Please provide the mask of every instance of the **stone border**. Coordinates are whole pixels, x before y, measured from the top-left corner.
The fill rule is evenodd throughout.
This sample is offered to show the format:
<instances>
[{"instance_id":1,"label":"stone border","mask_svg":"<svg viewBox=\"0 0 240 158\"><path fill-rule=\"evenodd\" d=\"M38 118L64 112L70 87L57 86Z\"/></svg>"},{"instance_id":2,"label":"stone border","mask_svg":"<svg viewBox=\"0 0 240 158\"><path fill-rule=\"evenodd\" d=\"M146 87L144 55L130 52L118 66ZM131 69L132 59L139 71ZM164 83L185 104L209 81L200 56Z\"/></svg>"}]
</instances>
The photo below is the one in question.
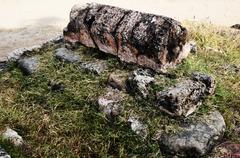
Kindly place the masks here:
<instances>
[{"instance_id":1,"label":"stone border","mask_svg":"<svg viewBox=\"0 0 240 158\"><path fill-rule=\"evenodd\" d=\"M12 52L8 53L6 57L0 58L0 72L6 69L8 63L11 62L15 62L19 60L20 58L28 53L37 53L48 47L49 47L55 44L58 44L64 41L63 37L62 35L58 35L57 37L51 39L41 43L42 44L31 46L33 47L25 47L13 50Z\"/></svg>"}]
</instances>

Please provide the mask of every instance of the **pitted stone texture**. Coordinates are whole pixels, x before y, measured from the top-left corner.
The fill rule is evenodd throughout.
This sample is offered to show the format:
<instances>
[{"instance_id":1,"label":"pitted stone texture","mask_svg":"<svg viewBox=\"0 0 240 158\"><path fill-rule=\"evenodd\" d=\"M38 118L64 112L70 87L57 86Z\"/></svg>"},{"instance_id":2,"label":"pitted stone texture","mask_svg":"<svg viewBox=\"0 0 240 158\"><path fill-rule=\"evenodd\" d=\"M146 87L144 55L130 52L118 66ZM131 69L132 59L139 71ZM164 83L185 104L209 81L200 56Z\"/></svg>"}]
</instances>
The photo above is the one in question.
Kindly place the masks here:
<instances>
[{"instance_id":1,"label":"pitted stone texture","mask_svg":"<svg viewBox=\"0 0 240 158\"><path fill-rule=\"evenodd\" d=\"M201 82L199 82L191 80L186 80L184 81L179 83L174 86L162 91L157 93L157 104L156 106L161 110L173 116L182 116L186 117L194 112L201 104L204 96L205 96L206 86Z\"/></svg>"},{"instance_id":2,"label":"pitted stone texture","mask_svg":"<svg viewBox=\"0 0 240 158\"><path fill-rule=\"evenodd\" d=\"M59 48L55 50L55 54L56 58L62 61L64 61L72 63L77 63L81 61L81 60L80 56L74 53L66 48Z\"/></svg>"},{"instance_id":3,"label":"pitted stone texture","mask_svg":"<svg viewBox=\"0 0 240 158\"><path fill-rule=\"evenodd\" d=\"M98 100L99 107L100 111L104 113L105 115L109 117L113 117L119 115L121 112L123 108L121 104L124 99L124 96L119 90L115 89L108 88L107 91L108 92L104 95L99 97Z\"/></svg>"},{"instance_id":4,"label":"pitted stone texture","mask_svg":"<svg viewBox=\"0 0 240 158\"><path fill-rule=\"evenodd\" d=\"M194 72L193 74L192 72L192 79L196 81L199 81L205 84L206 86L206 93L209 94L213 94L215 91L216 86L216 82L214 78L211 76L210 75L198 72Z\"/></svg>"},{"instance_id":5,"label":"pitted stone texture","mask_svg":"<svg viewBox=\"0 0 240 158\"><path fill-rule=\"evenodd\" d=\"M158 72L162 72L168 67L173 67L189 54L185 48L187 34L187 30L178 22L173 19L161 16L133 11L105 5L95 4L88 4L84 6L74 6L70 15L71 16L70 21L66 29L64 29L64 38L66 42L83 44L89 47L97 47L102 51L119 57L122 61L130 63L135 63L144 67L150 68Z\"/></svg>"},{"instance_id":6,"label":"pitted stone texture","mask_svg":"<svg viewBox=\"0 0 240 158\"><path fill-rule=\"evenodd\" d=\"M18 63L20 68L24 74L25 73L27 75L29 75L37 71L39 65L37 57L24 57L20 59L19 59Z\"/></svg>"},{"instance_id":7,"label":"pitted stone texture","mask_svg":"<svg viewBox=\"0 0 240 158\"><path fill-rule=\"evenodd\" d=\"M128 121L130 124L131 128L135 133L143 138L146 138L148 134L148 130L147 126L140 122L137 118L133 117L130 117L128 120Z\"/></svg>"},{"instance_id":8,"label":"pitted stone texture","mask_svg":"<svg viewBox=\"0 0 240 158\"><path fill-rule=\"evenodd\" d=\"M126 82L126 88L128 92L134 95L138 98L147 98L148 94L149 94L148 87L149 85L155 81L154 74L151 70L147 69L136 69L138 70L133 71L128 78Z\"/></svg>"},{"instance_id":9,"label":"pitted stone texture","mask_svg":"<svg viewBox=\"0 0 240 158\"><path fill-rule=\"evenodd\" d=\"M125 84L127 77L128 74L124 72L118 71L114 71L116 72L111 73L108 78L108 85L113 88L116 89L120 90L120 91L125 89L126 84Z\"/></svg>"},{"instance_id":10,"label":"pitted stone texture","mask_svg":"<svg viewBox=\"0 0 240 158\"><path fill-rule=\"evenodd\" d=\"M0 158L11 158L11 157L5 150L0 147Z\"/></svg>"},{"instance_id":11,"label":"pitted stone texture","mask_svg":"<svg viewBox=\"0 0 240 158\"><path fill-rule=\"evenodd\" d=\"M5 129L7 130L2 134L3 139L4 139L8 140L16 146L20 146L24 144L23 138L15 131L10 128Z\"/></svg>"},{"instance_id":12,"label":"pitted stone texture","mask_svg":"<svg viewBox=\"0 0 240 158\"><path fill-rule=\"evenodd\" d=\"M81 68L86 70L87 71L97 75L101 75L107 68L107 64L105 62L101 61L94 61L92 62L86 62L81 64L80 67Z\"/></svg>"},{"instance_id":13,"label":"pitted stone texture","mask_svg":"<svg viewBox=\"0 0 240 158\"><path fill-rule=\"evenodd\" d=\"M201 120L197 122L181 128L176 134L163 134L159 140L159 142L161 150L167 153L175 155L182 157L199 157L204 155L208 153L216 144L216 143L222 139L224 132L226 127L225 122L222 116L218 111L214 111L208 115L204 116L205 117Z\"/></svg>"}]
</instances>

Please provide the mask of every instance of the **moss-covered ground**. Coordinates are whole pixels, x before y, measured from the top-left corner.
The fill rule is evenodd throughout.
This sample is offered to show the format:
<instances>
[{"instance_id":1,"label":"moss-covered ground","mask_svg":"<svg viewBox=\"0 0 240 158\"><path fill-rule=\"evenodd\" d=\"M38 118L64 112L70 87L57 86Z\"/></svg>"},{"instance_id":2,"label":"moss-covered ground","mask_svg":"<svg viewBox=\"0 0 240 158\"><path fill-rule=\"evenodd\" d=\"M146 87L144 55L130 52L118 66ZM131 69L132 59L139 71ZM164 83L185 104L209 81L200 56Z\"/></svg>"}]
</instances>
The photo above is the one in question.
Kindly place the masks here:
<instances>
[{"instance_id":1,"label":"moss-covered ground","mask_svg":"<svg viewBox=\"0 0 240 158\"><path fill-rule=\"evenodd\" d=\"M102 75L98 76L87 72L79 68L78 64L69 64L56 60L53 55L53 48L49 48L37 55L41 63L37 72L31 75L27 76L23 74L15 63L10 64L7 71L0 73L0 130L4 130L6 126L15 130L23 137L27 144L21 148L14 147L8 142L4 140L0 140L1 146L14 157L18 158L25 157L57 157L61 158L72 157L165 157L161 153L156 139L161 132L175 132L179 123L191 120L193 117L204 114L213 109L218 109L224 117L227 125L227 130L223 139L240 143L240 133L235 129L240 128L240 70L235 67L240 64L240 32L236 30L204 24L185 22L184 24L189 30L189 39L196 41L198 46L197 54L192 54L175 69L169 70L169 73L176 77L172 78L161 75L156 75L157 83L150 88L151 98L144 100L138 100L129 95L123 103L124 110L119 117L112 119L107 118L99 111L97 101L98 96L104 93L108 76L112 72L118 69L125 72L130 72L136 68L136 66L122 63L115 57L106 55L96 50L82 47L75 52L82 56L83 60L107 60L108 69ZM196 113L186 120L171 118L154 107L154 94L159 91L176 83L179 79L189 77L194 70L210 74L216 78L217 84L215 95L207 98L204 103ZM129 116L137 116L142 122L148 126L149 134L145 140L132 131L127 122ZM50 82L61 83L64 87L64 91L58 92L51 90Z\"/></svg>"}]
</instances>

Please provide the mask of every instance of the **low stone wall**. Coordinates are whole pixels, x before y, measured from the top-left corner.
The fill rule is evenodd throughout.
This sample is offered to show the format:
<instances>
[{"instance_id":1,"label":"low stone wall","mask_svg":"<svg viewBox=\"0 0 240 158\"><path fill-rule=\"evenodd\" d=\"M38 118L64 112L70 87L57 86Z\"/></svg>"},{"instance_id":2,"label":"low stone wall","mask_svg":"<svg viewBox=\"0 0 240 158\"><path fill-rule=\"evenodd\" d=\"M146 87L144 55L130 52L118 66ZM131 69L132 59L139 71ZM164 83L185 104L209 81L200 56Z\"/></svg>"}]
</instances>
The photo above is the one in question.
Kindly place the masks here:
<instances>
[{"instance_id":1,"label":"low stone wall","mask_svg":"<svg viewBox=\"0 0 240 158\"><path fill-rule=\"evenodd\" d=\"M84 6L75 5L72 9L70 15L70 21L68 25L64 30L64 40L72 44L80 43L88 47L97 48L106 53L112 54L119 57L123 61L129 63L136 63L141 66L153 69L158 72L163 72L168 66L174 66L187 56L189 51L185 47L187 35L187 30L178 22L170 18L136 11L128 10L106 5L91 3Z\"/></svg>"}]
</instances>

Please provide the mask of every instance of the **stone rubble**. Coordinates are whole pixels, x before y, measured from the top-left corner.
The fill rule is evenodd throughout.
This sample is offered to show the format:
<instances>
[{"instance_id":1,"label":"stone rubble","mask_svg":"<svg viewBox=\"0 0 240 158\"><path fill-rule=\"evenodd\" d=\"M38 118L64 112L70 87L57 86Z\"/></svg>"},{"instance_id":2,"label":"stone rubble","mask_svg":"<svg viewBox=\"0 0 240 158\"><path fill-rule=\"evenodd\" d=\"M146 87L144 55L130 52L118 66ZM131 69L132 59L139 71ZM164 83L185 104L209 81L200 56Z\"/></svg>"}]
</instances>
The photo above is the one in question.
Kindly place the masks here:
<instances>
[{"instance_id":1,"label":"stone rubble","mask_svg":"<svg viewBox=\"0 0 240 158\"><path fill-rule=\"evenodd\" d=\"M148 134L148 130L147 126L140 122L137 118L133 117L130 117L128 120L128 121L130 124L132 130L138 135L145 139L146 138Z\"/></svg>"},{"instance_id":2,"label":"stone rubble","mask_svg":"<svg viewBox=\"0 0 240 158\"><path fill-rule=\"evenodd\" d=\"M151 84L155 81L154 74L151 70L147 69L136 69L138 70L134 70L129 76L126 82L126 86L127 90L129 93L134 95L138 98L147 98L148 94L149 94L148 87Z\"/></svg>"},{"instance_id":3,"label":"stone rubble","mask_svg":"<svg viewBox=\"0 0 240 158\"><path fill-rule=\"evenodd\" d=\"M172 116L182 116L186 117L195 112L202 103L204 99L204 97L213 93L215 89L215 80L211 76L200 73L193 73L192 76L192 80L190 79L185 80L175 85L157 93L157 102L156 107Z\"/></svg>"},{"instance_id":4,"label":"stone rubble","mask_svg":"<svg viewBox=\"0 0 240 158\"><path fill-rule=\"evenodd\" d=\"M124 100L124 96L120 91L116 89L108 88L106 94L98 98L99 110L107 116L110 117L114 117L120 114L123 109L122 102Z\"/></svg>"},{"instance_id":5,"label":"stone rubble","mask_svg":"<svg viewBox=\"0 0 240 158\"><path fill-rule=\"evenodd\" d=\"M80 56L72 52L66 48L59 48L55 50L55 57L60 60L63 61L71 63L79 63L81 60Z\"/></svg>"},{"instance_id":6,"label":"stone rubble","mask_svg":"<svg viewBox=\"0 0 240 158\"><path fill-rule=\"evenodd\" d=\"M19 67L22 71L24 74L29 75L37 71L39 65L37 57L22 57L24 58L20 58L18 61Z\"/></svg>"}]
</instances>

